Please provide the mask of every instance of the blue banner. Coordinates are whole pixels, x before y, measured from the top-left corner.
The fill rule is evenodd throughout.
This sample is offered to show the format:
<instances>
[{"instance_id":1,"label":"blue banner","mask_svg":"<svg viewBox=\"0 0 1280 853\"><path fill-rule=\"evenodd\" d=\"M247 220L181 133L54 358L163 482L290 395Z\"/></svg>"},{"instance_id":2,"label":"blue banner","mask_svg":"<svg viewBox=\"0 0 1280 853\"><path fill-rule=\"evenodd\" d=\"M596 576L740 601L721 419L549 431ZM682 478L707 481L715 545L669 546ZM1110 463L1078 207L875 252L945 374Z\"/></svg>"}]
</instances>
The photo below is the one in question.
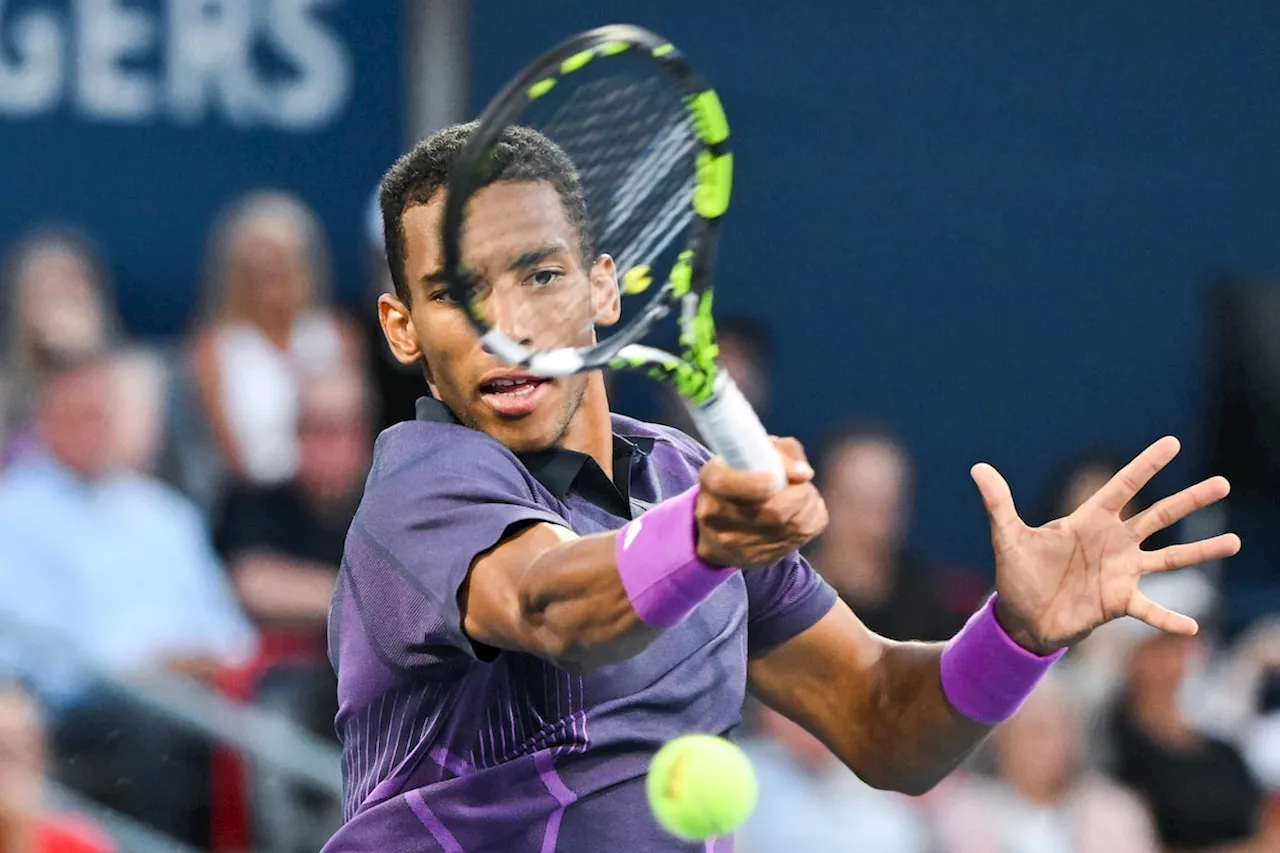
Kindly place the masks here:
<instances>
[{"instance_id":1,"label":"blue banner","mask_svg":"<svg viewBox=\"0 0 1280 853\"><path fill-rule=\"evenodd\" d=\"M171 336L185 329L197 300L205 242L216 216L240 193L267 185L295 192L316 209L331 240L340 292L358 293L363 274L358 248L366 205L378 177L401 149L403 101L401 4L392 0L0 0L0 245L8 246L31 227L55 223L73 225L91 234L108 257L127 327L138 334Z\"/></svg>"}]
</instances>

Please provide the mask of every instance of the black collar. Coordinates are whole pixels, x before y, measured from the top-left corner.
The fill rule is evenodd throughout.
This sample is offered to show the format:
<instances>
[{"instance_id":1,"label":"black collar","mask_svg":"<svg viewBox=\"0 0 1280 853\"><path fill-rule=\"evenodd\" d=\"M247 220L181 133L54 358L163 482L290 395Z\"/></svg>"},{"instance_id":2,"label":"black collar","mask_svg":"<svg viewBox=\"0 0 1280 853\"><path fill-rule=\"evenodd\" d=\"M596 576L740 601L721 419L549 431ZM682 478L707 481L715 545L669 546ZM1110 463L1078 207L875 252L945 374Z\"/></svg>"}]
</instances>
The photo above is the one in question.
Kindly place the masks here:
<instances>
[{"instance_id":1,"label":"black collar","mask_svg":"<svg viewBox=\"0 0 1280 853\"><path fill-rule=\"evenodd\" d=\"M631 518L630 487L631 463L635 456L648 456L655 441L649 436L613 434L613 440L614 480L610 480L593 458L582 452L558 448L516 455L532 476L560 500L565 500L571 491L575 491L588 501L621 517ZM416 420L459 424L458 418L441 402L431 397L420 397L416 403Z\"/></svg>"}]
</instances>

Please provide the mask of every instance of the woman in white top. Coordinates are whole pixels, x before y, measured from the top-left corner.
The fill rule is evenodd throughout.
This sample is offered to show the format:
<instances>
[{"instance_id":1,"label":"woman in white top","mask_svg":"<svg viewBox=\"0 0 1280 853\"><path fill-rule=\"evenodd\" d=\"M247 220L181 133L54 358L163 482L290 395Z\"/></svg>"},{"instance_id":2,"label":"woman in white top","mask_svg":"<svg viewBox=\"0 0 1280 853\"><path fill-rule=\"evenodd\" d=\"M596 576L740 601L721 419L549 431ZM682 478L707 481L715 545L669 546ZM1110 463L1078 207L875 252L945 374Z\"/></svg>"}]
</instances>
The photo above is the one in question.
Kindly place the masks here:
<instances>
[{"instance_id":1,"label":"woman in white top","mask_svg":"<svg viewBox=\"0 0 1280 853\"><path fill-rule=\"evenodd\" d=\"M362 357L356 331L328 307L330 284L327 252L319 223L313 213L300 201L283 193L259 192L242 199L224 216L212 240L207 261L206 318L197 332L192 355L197 394L225 465L234 476L258 485L274 485L289 479L295 471L297 451L295 434L299 387L309 374L324 372L341 363L360 365Z\"/></svg>"}]
</instances>

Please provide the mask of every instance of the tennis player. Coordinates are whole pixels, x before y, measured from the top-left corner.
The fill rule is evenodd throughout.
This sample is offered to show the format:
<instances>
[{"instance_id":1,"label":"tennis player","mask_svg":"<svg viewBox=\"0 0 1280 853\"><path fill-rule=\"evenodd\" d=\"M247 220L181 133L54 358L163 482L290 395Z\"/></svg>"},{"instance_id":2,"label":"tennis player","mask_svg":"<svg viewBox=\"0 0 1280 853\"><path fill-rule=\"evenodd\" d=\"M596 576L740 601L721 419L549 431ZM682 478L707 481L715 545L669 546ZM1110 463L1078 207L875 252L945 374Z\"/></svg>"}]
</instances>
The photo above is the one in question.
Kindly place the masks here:
<instances>
[{"instance_id":1,"label":"tennis player","mask_svg":"<svg viewBox=\"0 0 1280 853\"><path fill-rule=\"evenodd\" d=\"M394 295L380 298L381 325L396 357L424 369L432 396L419 401L416 419L382 433L363 503L352 526L331 614L331 656L338 673L346 820L327 851L506 851L510 853L731 850L731 838L691 846L663 834L646 807L643 776L656 749L688 731L727 733L737 724L747 690L818 736L857 774L874 786L918 795L942 779L1001 721L1009 717L1062 652L1101 624L1128 615L1175 634L1195 632L1193 620L1154 605L1137 590L1140 576L1234 554L1240 543L1233 534L1147 553L1138 547L1146 537L1228 494L1224 478L1202 481L1124 522L1120 510L1179 450L1173 437L1152 444L1074 514L1036 529L1021 522L1004 479L988 464L971 470L991 520L998 591L948 644L893 642L870 633L796 552L825 526L825 510L799 443L779 438L790 484L772 495L766 475L732 470L682 433L611 413L599 372L549 381L522 374L488 355L438 279L442 185L470 127L454 126L429 137L392 167L381 186L381 205ZM486 308L512 337L538 345L538 289L554 282L580 290L585 316L616 321L616 272L611 257L589 255L585 204L572 167L560 150L536 133L511 129L493 161L495 181L473 199L464 246L469 264L492 285Z\"/></svg>"}]
</instances>

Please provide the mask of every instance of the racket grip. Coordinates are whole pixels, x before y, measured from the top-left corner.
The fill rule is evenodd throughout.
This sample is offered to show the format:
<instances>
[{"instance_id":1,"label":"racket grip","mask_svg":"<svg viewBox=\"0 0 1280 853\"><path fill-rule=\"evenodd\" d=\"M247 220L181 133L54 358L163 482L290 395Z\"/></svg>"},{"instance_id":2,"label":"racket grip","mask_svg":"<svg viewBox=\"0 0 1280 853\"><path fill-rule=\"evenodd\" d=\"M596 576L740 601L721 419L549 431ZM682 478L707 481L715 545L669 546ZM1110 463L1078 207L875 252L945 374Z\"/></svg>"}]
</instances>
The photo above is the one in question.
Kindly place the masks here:
<instances>
[{"instance_id":1,"label":"racket grip","mask_svg":"<svg viewBox=\"0 0 1280 853\"><path fill-rule=\"evenodd\" d=\"M775 490L782 490L787 480L783 462L758 416L739 388L725 370L717 372L713 394L704 404L688 403L691 416L699 432L712 451L723 458L731 467L741 470L766 471L773 477Z\"/></svg>"}]
</instances>

